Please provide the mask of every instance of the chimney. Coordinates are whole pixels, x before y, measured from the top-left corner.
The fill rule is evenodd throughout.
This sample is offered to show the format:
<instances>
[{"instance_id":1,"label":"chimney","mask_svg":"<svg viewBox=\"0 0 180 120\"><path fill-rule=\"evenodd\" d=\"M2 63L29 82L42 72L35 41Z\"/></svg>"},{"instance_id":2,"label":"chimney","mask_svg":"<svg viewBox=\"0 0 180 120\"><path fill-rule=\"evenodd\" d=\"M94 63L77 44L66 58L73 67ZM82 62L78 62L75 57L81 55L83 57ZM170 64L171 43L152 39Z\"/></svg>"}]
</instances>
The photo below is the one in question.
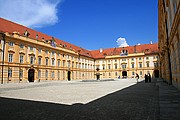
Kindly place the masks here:
<instances>
[{"instance_id":1,"label":"chimney","mask_svg":"<svg viewBox=\"0 0 180 120\"><path fill-rule=\"evenodd\" d=\"M102 47L101 49L100 47L100 53L104 52L103 51Z\"/></svg>"},{"instance_id":2,"label":"chimney","mask_svg":"<svg viewBox=\"0 0 180 120\"><path fill-rule=\"evenodd\" d=\"M152 40L151 39L150 44L152 44Z\"/></svg>"},{"instance_id":3,"label":"chimney","mask_svg":"<svg viewBox=\"0 0 180 120\"><path fill-rule=\"evenodd\" d=\"M136 53L136 44L134 47L134 53Z\"/></svg>"}]
</instances>

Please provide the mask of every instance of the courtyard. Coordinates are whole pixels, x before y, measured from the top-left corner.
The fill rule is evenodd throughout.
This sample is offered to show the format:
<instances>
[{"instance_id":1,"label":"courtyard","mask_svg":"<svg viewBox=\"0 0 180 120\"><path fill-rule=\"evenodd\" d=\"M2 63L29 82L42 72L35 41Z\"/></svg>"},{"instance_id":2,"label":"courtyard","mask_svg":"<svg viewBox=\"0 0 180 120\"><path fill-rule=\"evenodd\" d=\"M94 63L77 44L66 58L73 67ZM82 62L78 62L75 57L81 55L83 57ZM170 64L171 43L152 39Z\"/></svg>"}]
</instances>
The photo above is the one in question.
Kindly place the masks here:
<instances>
[{"instance_id":1,"label":"courtyard","mask_svg":"<svg viewBox=\"0 0 180 120\"><path fill-rule=\"evenodd\" d=\"M178 120L180 116L177 113L180 109L179 105L180 101L180 95L179 91L172 86L168 85L159 79L155 79L150 83L145 83L144 79L140 79L137 84L136 79L119 79L89 80L63 81L51 81L31 83L14 83L4 84L0 85L0 120L10 120L14 119L25 120L78 120L158 120L156 119L165 120Z\"/></svg>"},{"instance_id":2,"label":"courtyard","mask_svg":"<svg viewBox=\"0 0 180 120\"><path fill-rule=\"evenodd\" d=\"M71 104L79 103L86 104L97 99L107 95L131 86L137 83L135 79L118 79L114 80L112 79L106 80L87 80L67 81L53 81L30 83L22 83L20 84L16 83L1 85L1 91L0 93L1 97L13 98L37 101L49 102L62 104L73 105Z\"/></svg>"}]
</instances>

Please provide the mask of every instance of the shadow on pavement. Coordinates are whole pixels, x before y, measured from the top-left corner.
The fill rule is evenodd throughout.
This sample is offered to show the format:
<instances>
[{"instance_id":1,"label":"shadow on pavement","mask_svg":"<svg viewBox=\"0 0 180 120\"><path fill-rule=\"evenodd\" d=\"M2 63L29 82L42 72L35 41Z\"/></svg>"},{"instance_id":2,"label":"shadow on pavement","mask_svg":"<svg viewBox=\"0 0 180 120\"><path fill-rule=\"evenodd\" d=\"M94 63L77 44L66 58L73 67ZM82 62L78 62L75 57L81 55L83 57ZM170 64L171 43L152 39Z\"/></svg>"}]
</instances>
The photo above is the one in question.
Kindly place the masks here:
<instances>
[{"instance_id":1,"label":"shadow on pavement","mask_svg":"<svg viewBox=\"0 0 180 120\"><path fill-rule=\"evenodd\" d=\"M15 99L5 98L0 97L0 120L11 120L15 119L22 120L41 120L39 119L46 120L154 120L158 118L159 111L158 104L158 87L153 83L144 83L144 81L124 89L105 96L86 104L81 104L79 103L71 105L56 104L54 103L41 102L26 100Z\"/></svg>"}]
</instances>

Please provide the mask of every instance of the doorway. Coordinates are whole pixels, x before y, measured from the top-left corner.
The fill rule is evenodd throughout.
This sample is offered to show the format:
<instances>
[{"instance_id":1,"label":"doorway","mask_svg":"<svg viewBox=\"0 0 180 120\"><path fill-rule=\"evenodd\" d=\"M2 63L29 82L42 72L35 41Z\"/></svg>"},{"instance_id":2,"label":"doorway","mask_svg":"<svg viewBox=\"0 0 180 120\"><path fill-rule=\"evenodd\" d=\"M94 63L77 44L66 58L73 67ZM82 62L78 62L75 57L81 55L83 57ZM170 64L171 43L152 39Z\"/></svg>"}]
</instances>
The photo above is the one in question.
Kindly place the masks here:
<instances>
[{"instance_id":1,"label":"doorway","mask_svg":"<svg viewBox=\"0 0 180 120\"><path fill-rule=\"evenodd\" d=\"M154 70L154 76L155 78L159 78L159 70Z\"/></svg>"},{"instance_id":2,"label":"doorway","mask_svg":"<svg viewBox=\"0 0 180 120\"><path fill-rule=\"evenodd\" d=\"M72 72L68 71L68 81L72 80L71 79L71 73Z\"/></svg>"},{"instance_id":3,"label":"doorway","mask_svg":"<svg viewBox=\"0 0 180 120\"><path fill-rule=\"evenodd\" d=\"M122 78L127 78L127 71L122 71Z\"/></svg>"},{"instance_id":4,"label":"doorway","mask_svg":"<svg viewBox=\"0 0 180 120\"><path fill-rule=\"evenodd\" d=\"M28 81L30 82L34 82L34 74L35 70L33 69L29 69L28 72Z\"/></svg>"}]
</instances>

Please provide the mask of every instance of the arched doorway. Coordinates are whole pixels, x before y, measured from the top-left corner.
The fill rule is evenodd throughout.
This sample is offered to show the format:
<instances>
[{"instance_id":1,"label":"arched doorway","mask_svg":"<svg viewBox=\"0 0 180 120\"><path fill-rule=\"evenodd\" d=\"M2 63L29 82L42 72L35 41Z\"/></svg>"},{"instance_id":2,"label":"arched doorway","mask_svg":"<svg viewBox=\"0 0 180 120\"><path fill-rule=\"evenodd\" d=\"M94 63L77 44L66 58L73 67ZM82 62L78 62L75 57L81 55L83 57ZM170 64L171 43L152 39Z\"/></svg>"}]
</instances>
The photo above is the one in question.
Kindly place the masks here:
<instances>
[{"instance_id":1,"label":"arched doorway","mask_svg":"<svg viewBox=\"0 0 180 120\"><path fill-rule=\"evenodd\" d=\"M154 76L155 78L159 78L159 70L154 70Z\"/></svg>"},{"instance_id":2,"label":"arched doorway","mask_svg":"<svg viewBox=\"0 0 180 120\"><path fill-rule=\"evenodd\" d=\"M68 81L72 80L71 79L71 73L72 72L68 71Z\"/></svg>"},{"instance_id":3,"label":"arched doorway","mask_svg":"<svg viewBox=\"0 0 180 120\"><path fill-rule=\"evenodd\" d=\"M28 72L28 81L30 82L34 82L34 74L35 70L33 69L29 69Z\"/></svg>"},{"instance_id":4,"label":"arched doorway","mask_svg":"<svg viewBox=\"0 0 180 120\"><path fill-rule=\"evenodd\" d=\"M127 78L127 71L122 71L122 76L123 78Z\"/></svg>"}]
</instances>

